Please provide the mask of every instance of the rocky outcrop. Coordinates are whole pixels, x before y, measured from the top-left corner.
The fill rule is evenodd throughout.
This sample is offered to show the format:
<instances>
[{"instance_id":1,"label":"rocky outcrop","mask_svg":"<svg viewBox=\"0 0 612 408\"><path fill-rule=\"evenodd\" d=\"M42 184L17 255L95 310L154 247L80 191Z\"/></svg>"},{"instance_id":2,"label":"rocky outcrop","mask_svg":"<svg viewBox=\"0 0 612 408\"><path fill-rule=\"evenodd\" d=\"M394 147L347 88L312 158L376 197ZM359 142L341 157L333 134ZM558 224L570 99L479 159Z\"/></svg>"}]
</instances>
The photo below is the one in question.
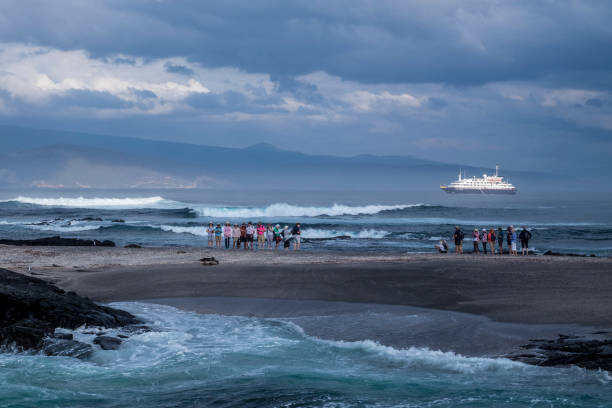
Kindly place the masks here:
<instances>
[{"instance_id":1,"label":"rocky outcrop","mask_svg":"<svg viewBox=\"0 0 612 408\"><path fill-rule=\"evenodd\" d=\"M93 342L98 345L104 350L114 350L118 348L121 344L123 342L118 338L113 337L109 336L101 335L95 338Z\"/></svg>"},{"instance_id":2,"label":"rocky outcrop","mask_svg":"<svg viewBox=\"0 0 612 408\"><path fill-rule=\"evenodd\" d=\"M55 334L55 328L75 329L84 325L109 328L114 328L141 324L141 322L128 312L99 305L87 298L82 297L73 292L66 292L45 281L13 272L5 269L0 269L0 347L11 347L20 350L41 350L46 354L63 355L74 353L82 356L88 354L86 345L77 345L70 334ZM105 338L105 344L110 344Z\"/></svg>"},{"instance_id":3,"label":"rocky outcrop","mask_svg":"<svg viewBox=\"0 0 612 408\"><path fill-rule=\"evenodd\" d=\"M114 247L115 243L112 241L107 240L103 241L78 239L74 238L62 238L59 236L50 237L28 240L18 240L4 239L0 240L0 244L6 245L25 246L91 246Z\"/></svg>"},{"instance_id":4,"label":"rocky outcrop","mask_svg":"<svg viewBox=\"0 0 612 408\"><path fill-rule=\"evenodd\" d=\"M522 346L523 351L506 356L511 359L529 364L543 366L567 366L574 365L588 369L612 371L612 336L607 332L597 332L590 336L571 336L560 334L557 339L532 339L529 344Z\"/></svg>"}]
</instances>

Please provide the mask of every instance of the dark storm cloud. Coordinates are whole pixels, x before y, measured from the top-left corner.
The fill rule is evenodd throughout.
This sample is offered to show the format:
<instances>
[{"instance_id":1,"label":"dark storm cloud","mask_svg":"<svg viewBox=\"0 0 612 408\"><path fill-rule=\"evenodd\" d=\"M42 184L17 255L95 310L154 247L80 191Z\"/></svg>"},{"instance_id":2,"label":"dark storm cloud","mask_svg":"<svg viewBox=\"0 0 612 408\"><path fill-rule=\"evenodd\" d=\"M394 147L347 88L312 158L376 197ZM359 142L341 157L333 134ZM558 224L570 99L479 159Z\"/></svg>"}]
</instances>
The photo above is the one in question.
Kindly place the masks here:
<instances>
[{"instance_id":1,"label":"dark storm cloud","mask_svg":"<svg viewBox=\"0 0 612 408\"><path fill-rule=\"evenodd\" d=\"M319 1L285 1L281 0L205 2L197 0L154 1L150 0L58 1L30 0L26 9L23 2L9 1L0 6L0 37L5 41L25 41L68 49L81 48L98 57L121 53L146 57L184 56L206 66L233 66L251 72L263 72L282 79L321 70L346 79L370 83L440 82L454 84L479 84L491 81L532 79L557 73L582 72L604 72L612 69L612 32L609 28L612 12L607 1L502 1L476 0L460 2L442 1L413 2L385 0Z\"/></svg>"},{"instance_id":2,"label":"dark storm cloud","mask_svg":"<svg viewBox=\"0 0 612 408\"><path fill-rule=\"evenodd\" d=\"M435 160L528 169L573 169L578 161L590 170L607 169L612 149L612 28L612 5L607 1L535 0L394 1L390 0L296 1L277 0L212 2L197 0L0 0L0 43L16 43L0 62L0 109L0 121L23 125L208 144L243 146L265 141L284 148L314 153L353 154L411 154ZM27 59L27 53L54 54L45 59ZM85 50L82 58L56 50ZM111 92L77 90L65 91L70 86ZM65 58L78 63L62 65ZM69 108L81 108L77 116Z\"/></svg>"}]
</instances>

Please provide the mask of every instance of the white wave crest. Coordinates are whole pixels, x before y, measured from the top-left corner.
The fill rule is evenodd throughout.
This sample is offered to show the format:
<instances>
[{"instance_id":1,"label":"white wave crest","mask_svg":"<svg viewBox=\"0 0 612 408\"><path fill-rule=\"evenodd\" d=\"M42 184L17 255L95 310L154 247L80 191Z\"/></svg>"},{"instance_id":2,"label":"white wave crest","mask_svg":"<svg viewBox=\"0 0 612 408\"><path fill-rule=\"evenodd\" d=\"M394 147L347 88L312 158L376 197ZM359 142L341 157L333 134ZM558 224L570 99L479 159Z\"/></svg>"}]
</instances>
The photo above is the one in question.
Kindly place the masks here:
<instances>
[{"instance_id":1,"label":"white wave crest","mask_svg":"<svg viewBox=\"0 0 612 408\"><path fill-rule=\"evenodd\" d=\"M31 204L43 206L65 207L84 208L142 208L163 206L163 205L172 203L159 196L147 197L108 198L102 198L70 197L48 198L41 198L20 196L9 201L14 201L26 204Z\"/></svg>"},{"instance_id":2,"label":"white wave crest","mask_svg":"<svg viewBox=\"0 0 612 408\"><path fill-rule=\"evenodd\" d=\"M178 226L166 225L162 225L158 227L153 225L152 228L159 228L164 231L168 232L181 233L185 233L194 235L199 236L208 236L206 231L207 227L203 226Z\"/></svg>"},{"instance_id":3,"label":"white wave crest","mask_svg":"<svg viewBox=\"0 0 612 408\"><path fill-rule=\"evenodd\" d=\"M77 232L95 230L99 229L103 226L101 225L43 225L23 224L23 226L29 228L41 231L46 231L69 232Z\"/></svg>"},{"instance_id":4,"label":"white wave crest","mask_svg":"<svg viewBox=\"0 0 612 408\"><path fill-rule=\"evenodd\" d=\"M331 238L339 236L350 236L351 238L370 239L380 239L385 237L390 234L388 231L373 229L365 229L358 231L331 230L323 229L313 229L307 228L302 230L301 236L305 238Z\"/></svg>"},{"instance_id":5,"label":"white wave crest","mask_svg":"<svg viewBox=\"0 0 612 408\"><path fill-rule=\"evenodd\" d=\"M467 374L482 372L506 371L510 369L530 370L531 366L504 358L469 357L450 351L433 350L425 347L396 348L384 345L372 340L350 341L324 339L306 334L302 328L296 324L280 319L289 327L301 336L315 342L344 350L356 351L375 356L379 358L402 363L412 367L436 369Z\"/></svg>"},{"instance_id":6,"label":"white wave crest","mask_svg":"<svg viewBox=\"0 0 612 408\"><path fill-rule=\"evenodd\" d=\"M398 210L422 205L421 204L411 205L380 205L350 206L339 204L334 204L329 207L309 207L292 205L285 203L275 203L263 208L249 207L196 207L195 210L199 215L207 217L232 218L249 218L282 217L313 217L325 215L331 216L352 215L370 215L379 213L383 211Z\"/></svg>"}]
</instances>

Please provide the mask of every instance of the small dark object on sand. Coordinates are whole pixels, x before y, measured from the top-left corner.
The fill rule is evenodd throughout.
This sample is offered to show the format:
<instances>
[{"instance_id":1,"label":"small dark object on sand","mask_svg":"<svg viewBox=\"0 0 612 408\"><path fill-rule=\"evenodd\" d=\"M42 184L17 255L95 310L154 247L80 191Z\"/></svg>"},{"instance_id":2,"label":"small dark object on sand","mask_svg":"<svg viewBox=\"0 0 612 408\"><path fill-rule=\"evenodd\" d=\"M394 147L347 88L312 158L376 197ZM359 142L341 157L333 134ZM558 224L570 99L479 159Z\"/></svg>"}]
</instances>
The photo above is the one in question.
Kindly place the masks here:
<instances>
[{"instance_id":1,"label":"small dark object on sand","mask_svg":"<svg viewBox=\"0 0 612 408\"><path fill-rule=\"evenodd\" d=\"M14 240L6 239L0 240L0 244L20 246L91 246L114 247L115 243L108 240L103 241L93 240L87 240L72 238L62 238L59 236L50 237L28 240Z\"/></svg>"},{"instance_id":2,"label":"small dark object on sand","mask_svg":"<svg viewBox=\"0 0 612 408\"><path fill-rule=\"evenodd\" d=\"M203 265L218 265L219 263L220 262L213 257L204 257L206 258L201 258L200 261L202 264Z\"/></svg>"},{"instance_id":3,"label":"small dark object on sand","mask_svg":"<svg viewBox=\"0 0 612 408\"><path fill-rule=\"evenodd\" d=\"M118 348L121 344L123 342L119 339L114 337L101 335L101 336L96 337L93 342L93 343L98 345L104 350L114 350Z\"/></svg>"},{"instance_id":4,"label":"small dark object on sand","mask_svg":"<svg viewBox=\"0 0 612 408\"><path fill-rule=\"evenodd\" d=\"M596 255L592 254L588 255L584 254L562 253L556 252L549 250L542 254L545 256L558 256L577 257L596 257Z\"/></svg>"},{"instance_id":5,"label":"small dark object on sand","mask_svg":"<svg viewBox=\"0 0 612 408\"><path fill-rule=\"evenodd\" d=\"M125 248L143 248L140 245L136 244L128 244L123 247Z\"/></svg>"}]
</instances>

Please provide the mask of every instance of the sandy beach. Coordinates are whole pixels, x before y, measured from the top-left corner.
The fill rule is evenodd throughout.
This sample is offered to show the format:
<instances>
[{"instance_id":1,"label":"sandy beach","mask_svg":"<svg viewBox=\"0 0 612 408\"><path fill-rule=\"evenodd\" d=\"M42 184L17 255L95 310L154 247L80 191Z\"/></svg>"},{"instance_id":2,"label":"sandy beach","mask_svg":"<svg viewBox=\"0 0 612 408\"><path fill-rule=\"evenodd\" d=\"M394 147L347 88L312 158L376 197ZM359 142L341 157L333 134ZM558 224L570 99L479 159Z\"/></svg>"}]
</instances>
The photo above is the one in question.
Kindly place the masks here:
<instances>
[{"instance_id":1,"label":"sandy beach","mask_svg":"<svg viewBox=\"0 0 612 408\"><path fill-rule=\"evenodd\" d=\"M478 256L449 254L383 255L269 251L224 251L195 248L158 248L20 247L2 246L0 250L0 267L32 275L55 282L61 287L102 302L189 297L235 297L348 302L412 306L477 314L502 322L552 324L578 324L612 328L612 260L608 258ZM198 260L206 256L215 256L221 263L216 266L202 266Z\"/></svg>"}]
</instances>

